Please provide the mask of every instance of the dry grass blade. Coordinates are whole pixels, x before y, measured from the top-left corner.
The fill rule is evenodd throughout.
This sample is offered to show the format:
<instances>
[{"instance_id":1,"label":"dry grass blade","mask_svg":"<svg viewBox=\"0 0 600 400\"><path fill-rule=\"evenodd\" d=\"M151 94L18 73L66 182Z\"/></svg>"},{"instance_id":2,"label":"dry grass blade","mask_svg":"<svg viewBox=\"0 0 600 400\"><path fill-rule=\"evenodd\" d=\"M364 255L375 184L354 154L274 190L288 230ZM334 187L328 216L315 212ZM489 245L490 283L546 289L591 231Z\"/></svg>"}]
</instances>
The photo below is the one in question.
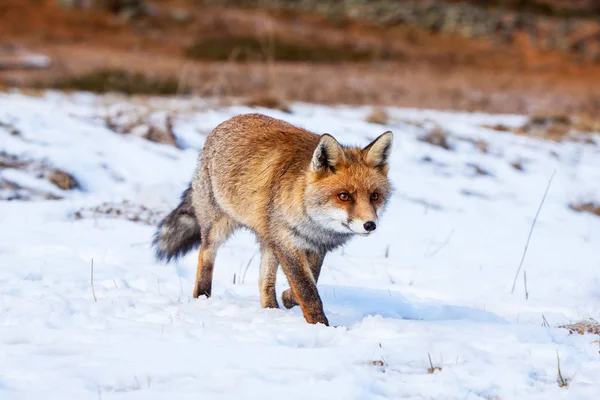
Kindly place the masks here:
<instances>
[{"instance_id":1,"label":"dry grass blade","mask_svg":"<svg viewBox=\"0 0 600 400\"><path fill-rule=\"evenodd\" d=\"M430 252L426 254L425 255L426 258L432 257L445 247L450 241L455 231L455 229L452 229L452 230L446 238L437 248Z\"/></svg>"},{"instance_id":2,"label":"dry grass blade","mask_svg":"<svg viewBox=\"0 0 600 400\"><path fill-rule=\"evenodd\" d=\"M93 297L94 301L97 302L97 299L95 294L94 283L94 267L93 258L91 261L91 285Z\"/></svg>"},{"instance_id":3,"label":"dry grass blade","mask_svg":"<svg viewBox=\"0 0 600 400\"><path fill-rule=\"evenodd\" d=\"M244 270L242 275L241 273L241 283L243 284L245 281L246 275L249 268L253 260L257 253L254 253L250 258L246 265L245 269Z\"/></svg>"},{"instance_id":4,"label":"dry grass blade","mask_svg":"<svg viewBox=\"0 0 600 400\"><path fill-rule=\"evenodd\" d=\"M557 382L560 388L561 387L568 387L569 384L571 379L567 377L566 379L562 374L560 363L560 358L558 352L557 353Z\"/></svg>"},{"instance_id":5,"label":"dry grass blade","mask_svg":"<svg viewBox=\"0 0 600 400\"><path fill-rule=\"evenodd\" d=\"M519 266L515 275L511 291L511 293L514 293L515 288L519 272L521 271L522 267L532 235L535 225L543 205L547 196L548 192L556 171L553 172L549 180L541 202L539 206L530 229L530 231L526 243L524 250Z\"/></svg>"},{"instance_id":6,"label":"dry grass blade","mask_svg":"<svg viewBox=\"0 0 600 400\"><path fill-rule=\"evenodd\" d=\"M436 370L439 371L443 370L442 369L442 367L438 366L434 366L431 358L430 353L428 353L428 357L430 365L430 366L428 369L428 373L430 374L434 374Z\"/></svg>"}]
</instances>

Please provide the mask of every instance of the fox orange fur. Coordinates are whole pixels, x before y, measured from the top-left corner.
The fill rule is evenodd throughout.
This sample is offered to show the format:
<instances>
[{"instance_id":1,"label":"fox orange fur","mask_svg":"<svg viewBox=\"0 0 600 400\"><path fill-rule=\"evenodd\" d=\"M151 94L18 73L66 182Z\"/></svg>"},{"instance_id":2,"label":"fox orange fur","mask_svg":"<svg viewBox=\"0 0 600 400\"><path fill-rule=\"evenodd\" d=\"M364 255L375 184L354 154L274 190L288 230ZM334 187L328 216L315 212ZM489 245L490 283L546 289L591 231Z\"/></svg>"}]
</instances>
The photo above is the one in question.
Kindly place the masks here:
<instances>
[{"instance_id":1,"label":"fox orange fur","mask_svg":"<svg viewBox=\"0 0 600 400\"><path fill-rule=\"evenodd\" d=\"M235 229L246 227L256 234L262 253L259 284L262 307L278 307L275 285L277 267L281 265L291 287L282 294L283 305L289 308L299 304L308 323L328 324L316 285L326 253L345 243L354 235L368 235L373 232L390 196L391 188L387 175L389 167L388 161L392 142L392 132L385 132L365 148L344 147L328 134L318 135L280 120L257 114L247 114L234 117L220 124L208 135L199 159L198 167L190 187L183 193L181 204L160 223L154 241L157 258L169 261L182 255L201 244L193 296L211 295L213 268L217 250Z\"/></svg>"}]
</instances>

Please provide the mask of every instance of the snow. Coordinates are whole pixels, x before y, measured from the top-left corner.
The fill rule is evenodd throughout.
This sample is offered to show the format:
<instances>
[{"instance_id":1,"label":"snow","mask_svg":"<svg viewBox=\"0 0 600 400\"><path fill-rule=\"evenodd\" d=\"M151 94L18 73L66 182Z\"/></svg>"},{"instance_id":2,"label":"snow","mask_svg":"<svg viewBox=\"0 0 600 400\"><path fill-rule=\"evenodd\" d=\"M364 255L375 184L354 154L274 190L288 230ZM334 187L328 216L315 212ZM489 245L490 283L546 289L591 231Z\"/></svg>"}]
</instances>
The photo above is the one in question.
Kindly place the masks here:
<instances>
[{"instance_id":1,"label":"snow","mask_svg":"<svg viewBox=\"0 0 600 400\"><path fill-rule=\"evenodd\" d=\"M51 58L43 54L29 53L22 51L17 51L14 53L9 52L4 54L0 54L0 69L42 69L50 67L52 63Z\"/></svg>"},{"instance_id":2,"label":"snow","mask_svg":"<svg viewBox=\"0 0 600 400\"><path fill-rule=\"evenodd\" d=\"M0 120L15 127L20 135L12 135L0 125L0 150L29 159L42 160L75 176L83 189L70 192L49 188L49 183L7 168L1 174L40 191L54 190L63 200L0 202L0 399L197 399L284 398L293 399L597 399L600 395L600 359L598 337L573 335L558 325L587 318L600 318L600 217L570 210L570 203L600 199L600 146L575 142L555 143L491 130L481 125L519 126L526 120L523 116L456 113L410 109L388 109L392 119L384 126L363 122L370 109L294 104L292 114L259 110L320 133L331 133L343 143L364 145L388 128L396 134L390 176L396 191L375 235L354 241L327 257L318 286L332 327L307 325L299 309L261 310L257 282L260 256L253 236L242 231L222 247L217 257L212 299L191 299L196 255L192 253L173 265L155 263L150 247L153 225L88 213L74 219L75 211L124 201L168 213L193 175L198 151L211 128L233 115L257 110L240 107L219 108L204 99L149 99L144 102L111 96L49 94L36 98L14 93L0 95ZM174 132L183 150L108 130L103 118L116 111L145 113L160 120L166 111L173 115ZM552 173L556 172L534 231L523 266L529 298L525 298L522 272L513 295L511 287L536 210ZM417 140L436 124L448 132L451 151ZM557 355L563 376L571 380L567 388L557 385ZM277 288L279 295L289 286L280 271ZM472 142L484 140L490 149L484 154ZM521 172L509 165L517 160L524 164ZM477 175L474 165L490 173ZM92 258L94 293L90 284Z\"/></svg>"}]
</instances>

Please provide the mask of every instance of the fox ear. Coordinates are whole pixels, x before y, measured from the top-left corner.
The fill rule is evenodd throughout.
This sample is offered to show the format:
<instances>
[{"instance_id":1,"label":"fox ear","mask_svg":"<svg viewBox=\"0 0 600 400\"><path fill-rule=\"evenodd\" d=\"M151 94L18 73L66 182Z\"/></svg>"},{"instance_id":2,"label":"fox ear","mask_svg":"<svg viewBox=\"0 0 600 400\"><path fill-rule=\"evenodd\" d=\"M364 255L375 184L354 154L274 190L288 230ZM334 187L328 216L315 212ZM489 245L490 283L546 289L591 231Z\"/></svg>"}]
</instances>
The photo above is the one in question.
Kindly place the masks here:
<instances>
[{"instance_id":1,"label":"fox ear","mask_svg":"<svg viewBox=\"0 0 600 400\"><path fill-rule=\"evenodd\" d=\"M342 164L345 160L345 155L341 146L334 137L328 134L323 134L313 154L311 165L312 170L315 172L325 172L331 169L335 170L336 166Z\"/></svg>"},{"instance_id":2,"label":"fox ear","mask_svg":"<svg viewBox=\"0 0 600 400\"><path fill-rule=\"evenodd\" d=\"M384 169L388 167L388 159L391 152L391 147L393 139L393 135L391 131L386 131L366 147L362 150L366 163L370 166L374 168Z\"/></svg>"}]
</instances>

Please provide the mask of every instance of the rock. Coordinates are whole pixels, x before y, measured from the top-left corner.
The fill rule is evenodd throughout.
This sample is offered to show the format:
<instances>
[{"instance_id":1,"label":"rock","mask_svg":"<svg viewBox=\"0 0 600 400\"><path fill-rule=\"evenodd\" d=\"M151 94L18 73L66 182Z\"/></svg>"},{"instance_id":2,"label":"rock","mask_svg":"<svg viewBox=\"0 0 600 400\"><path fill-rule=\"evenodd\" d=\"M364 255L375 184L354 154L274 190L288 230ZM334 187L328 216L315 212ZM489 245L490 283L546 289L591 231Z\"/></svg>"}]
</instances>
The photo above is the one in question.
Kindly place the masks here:
<instances>
[{"instance_id":1,"label":"rock","mask_svg":"<svg viewBox=\"0 0 600 400\"><path fill-rule=\"evenodd\" d=\"M61 170L53 170L47 178L49 181L58 187L63 190L71 190L80 188L79 184L74 177L67 173Z\"/></svg>"}]
</instances>

